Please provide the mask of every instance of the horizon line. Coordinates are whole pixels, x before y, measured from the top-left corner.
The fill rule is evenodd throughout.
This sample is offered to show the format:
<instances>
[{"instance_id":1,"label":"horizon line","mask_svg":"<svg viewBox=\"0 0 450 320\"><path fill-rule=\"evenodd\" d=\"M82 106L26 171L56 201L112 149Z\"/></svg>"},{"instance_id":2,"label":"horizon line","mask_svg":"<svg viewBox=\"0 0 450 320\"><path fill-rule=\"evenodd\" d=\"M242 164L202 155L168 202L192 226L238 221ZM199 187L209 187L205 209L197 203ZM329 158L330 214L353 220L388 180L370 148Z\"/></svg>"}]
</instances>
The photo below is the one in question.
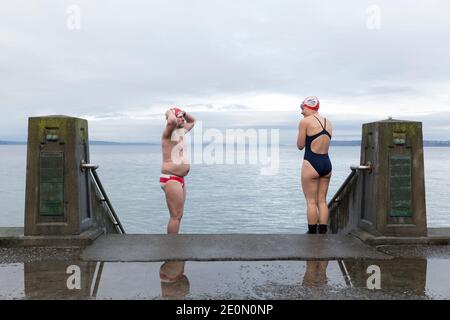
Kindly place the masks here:
<instances>
[{"instance_id":1,"label":"horizon line","mask_svg":"<svg viewBox=\"0 0 450 320\"><path fill-rule=\"evenodd\" d=\"M119 142L115 141L95 140L90 140L89 143L91 145L113 145L111 146L130 145L142 146L151 145L160 145L160 142ZM343 146L360 145L361 139L357 140L332 140L330 146ZM450 146L450 140L442 140L432 139L428 140L423 140L424 146L441 146L439 145L446 146ZM0 145L25 145L28 143L25 141L3 140L0 140ZM281 143L280 142L279 146L288 146L291 144ZM203 145L207 145L211 143L203 143Z\"/></svg>"}]
</instances>

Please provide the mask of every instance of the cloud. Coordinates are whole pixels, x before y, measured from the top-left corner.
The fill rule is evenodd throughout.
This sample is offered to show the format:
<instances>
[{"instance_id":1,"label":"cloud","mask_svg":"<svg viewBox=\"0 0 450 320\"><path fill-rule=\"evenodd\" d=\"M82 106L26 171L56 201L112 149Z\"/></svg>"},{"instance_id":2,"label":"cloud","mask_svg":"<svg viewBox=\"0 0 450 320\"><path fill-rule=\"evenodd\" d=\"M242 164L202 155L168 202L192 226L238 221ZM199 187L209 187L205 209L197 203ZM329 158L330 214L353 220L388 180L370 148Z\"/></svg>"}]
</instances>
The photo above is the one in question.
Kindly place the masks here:
<instances>
[{"instance_id":1,"label":"cloud","mask_svg":"<svg viewBox=\"0 0 450 320\"><path fill-rule=\"evenodd\" d=\"M392 84L390 85L373 85L369 86L366 92L367 95L404 95L408 94L410 95L416 93L416 91L412 86L400 85L396 84Z\"/></svg>"},{"instance_id":2,"label":"cloud","mask_svg":"<svg viewBox=\"0 0 450 320\"><path fill-rule=\"evenodd\" d=\"M103 138L109 140L124 139L119 130L107 130L108 121L111 126L119 123L130 139L139 139L150 131L136 123L158 119L170 105L180 105L198 113L221 113L210 119L220 125L223 117L233 117L235 124L254 125L256 116L242 118L238 112L249 111L262 112L260 116L270 123L274 120L264 116L264 112L296 110L302 98L309 95L317 95L323 103L325 113L334 116L353 113L365 116L398 116L450 111L450 43L446 40L450 31L450 6L448 1L434 0L425 4L421 1L377 1L381 16L380 30L367 29L367 8L373 1L349 1L337 4L322 0L313 2L254 0L239 2L212 0L174 1L64 0L56 2L49 0L36 1L18 0L0 2L0 111L11 113L10 117L0 117L0 139L26 136L26 117L47 114L65 114L89 118L105 128ZM78 5L81 13L81 30L67 29L68 5Z\"/></svg>"}]
</instances>

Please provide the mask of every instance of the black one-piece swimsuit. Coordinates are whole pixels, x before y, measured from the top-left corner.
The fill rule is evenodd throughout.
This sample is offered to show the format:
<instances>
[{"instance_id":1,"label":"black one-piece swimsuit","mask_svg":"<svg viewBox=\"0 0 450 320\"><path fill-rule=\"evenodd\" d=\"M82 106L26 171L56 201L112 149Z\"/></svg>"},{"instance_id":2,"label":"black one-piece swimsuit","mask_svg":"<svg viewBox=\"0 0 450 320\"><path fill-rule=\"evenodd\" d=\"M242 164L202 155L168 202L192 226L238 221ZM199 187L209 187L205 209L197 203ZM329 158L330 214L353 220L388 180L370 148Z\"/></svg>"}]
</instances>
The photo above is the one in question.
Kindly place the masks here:
<instances>
[{"instance_id":1,"label":"black one-piece swimsuit","mask_svg":"<svg viewBox=\"0 0 450 320\"><path fill-rule=\"evenodd\" d=\"M315 135L311 136L306 135L304 159L308 161L318 173L320 177L322 177L328 174L332 171L332 165L328 154L320 154L314 153L311 149L311 145L313 140L324 134L328 135L331 140L331 136L327 130L325 129L326 125L326 118L324 122L324 127L318 118L314 116L319 122L323 130Z\"/></svg>"}]
</instances>

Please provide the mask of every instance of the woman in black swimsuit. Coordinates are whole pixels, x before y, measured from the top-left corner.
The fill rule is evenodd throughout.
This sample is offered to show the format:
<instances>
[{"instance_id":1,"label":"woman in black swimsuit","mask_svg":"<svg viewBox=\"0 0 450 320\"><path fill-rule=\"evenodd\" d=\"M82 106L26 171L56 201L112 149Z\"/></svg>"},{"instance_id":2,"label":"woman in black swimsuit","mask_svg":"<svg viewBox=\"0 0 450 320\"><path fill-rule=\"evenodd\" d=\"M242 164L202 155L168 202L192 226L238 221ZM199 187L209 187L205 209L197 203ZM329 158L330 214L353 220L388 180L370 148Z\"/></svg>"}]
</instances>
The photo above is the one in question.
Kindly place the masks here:
<instances>
[{"instance_id":1,"label":"woman in black swimsuit","mask_svg":"<svg viewBox=\"0 0 450 320\"><path fill-rule=\"evenodd\" d=\"M332 171L332 166L328 155L328 151L332 133L332 126L330 121L321 116L318 111L320 105L318 98L313 96L305 99L301 104L302 114L305 118L300 121L297 142L297 147L301 150L305 149L305 153L301 173L301 182L307 205L308 233L326 233L327 231L329 212L326 200L327 193Z\"/></svg>"}]
</instances>

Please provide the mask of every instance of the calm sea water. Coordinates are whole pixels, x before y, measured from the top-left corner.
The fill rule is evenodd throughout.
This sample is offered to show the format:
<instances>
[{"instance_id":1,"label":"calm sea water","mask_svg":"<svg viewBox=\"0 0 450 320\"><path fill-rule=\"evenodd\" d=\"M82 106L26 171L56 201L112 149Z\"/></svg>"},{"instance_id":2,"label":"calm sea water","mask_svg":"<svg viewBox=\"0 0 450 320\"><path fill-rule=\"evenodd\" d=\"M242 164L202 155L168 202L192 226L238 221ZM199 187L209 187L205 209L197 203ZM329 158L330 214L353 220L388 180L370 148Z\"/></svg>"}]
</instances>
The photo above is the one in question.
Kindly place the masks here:
<instances>
[{"instance_id":1,"label":"calm sea water","mask_svg":"<svg viewBox=\"0 0 450 320\"><path fill-rule=\"evenodd\" d=\"M260 175L260 168L256 165L192 165L190 174L187 178L187 199L181 232L188 233L297 233L306 231L306 208L299 177L301 159L303 154L294 148L280 147L280 169L278 175L268 176ZM91 162L99 165L98 173L125 228L128 233L165 233L168 216L164 195L159 185L161 155L159 146L91 146ZM22 226L24 221L25 178L26 164L26 146L0 146L0 226ZM425 148L426 191L428 227L450 226L450 192L448 175L450 174L450 148ZM349 165L359 163L359 147L334 147L330 152L334 170L330 185L328 200L332 197L350 172Z\"/></svg>"}]
</instances>

